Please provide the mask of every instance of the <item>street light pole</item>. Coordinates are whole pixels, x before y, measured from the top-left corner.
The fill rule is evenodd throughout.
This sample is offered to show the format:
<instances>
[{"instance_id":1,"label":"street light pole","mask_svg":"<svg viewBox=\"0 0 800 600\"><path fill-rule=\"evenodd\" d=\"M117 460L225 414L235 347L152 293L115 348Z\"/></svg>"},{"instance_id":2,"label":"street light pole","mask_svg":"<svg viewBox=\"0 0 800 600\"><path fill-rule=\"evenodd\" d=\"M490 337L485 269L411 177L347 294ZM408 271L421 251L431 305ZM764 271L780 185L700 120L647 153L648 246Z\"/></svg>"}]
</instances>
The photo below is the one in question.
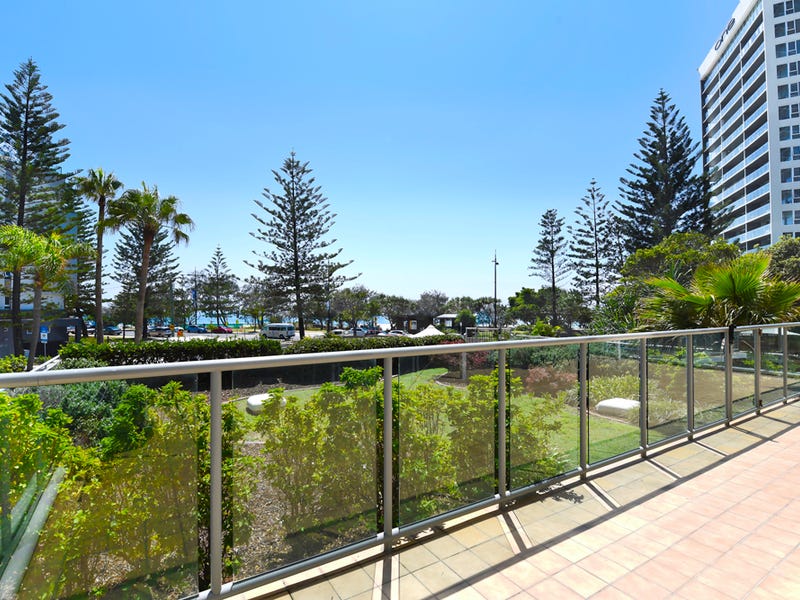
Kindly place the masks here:
<instances>
[{"instance_id":1,"label":"street light pole","mask_svg":"<svg viewBox=\"0 0 800 600\"><path fill-rule=\"evenodd\" d=\"M494 312L494 327L497 331L498 326L497 311L497 269L498 263L495 250L493 261L494 269L494 292L493 296Z\"/></svg>"}]
</instances>

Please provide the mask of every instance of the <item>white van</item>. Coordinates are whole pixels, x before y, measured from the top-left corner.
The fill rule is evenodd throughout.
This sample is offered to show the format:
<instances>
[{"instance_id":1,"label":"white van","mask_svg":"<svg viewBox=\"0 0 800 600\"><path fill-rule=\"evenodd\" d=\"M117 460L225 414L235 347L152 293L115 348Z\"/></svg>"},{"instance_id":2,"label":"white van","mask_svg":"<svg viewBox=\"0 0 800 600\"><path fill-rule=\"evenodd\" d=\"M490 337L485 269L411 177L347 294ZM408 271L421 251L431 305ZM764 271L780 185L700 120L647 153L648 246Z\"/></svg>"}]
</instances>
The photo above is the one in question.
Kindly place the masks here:
<instances>
[{"instance_id":1,"label":"white van","mask_svg":"<svg viewBox=\"0 0 800 600\"><path fill-rule=\"evenodd\" d=\"M293 338L295 334L295 329L293 325L288 323L269 323L261 331L262 338L269 338L274 339L289 340Z\"/></svg>"}]
</instances>

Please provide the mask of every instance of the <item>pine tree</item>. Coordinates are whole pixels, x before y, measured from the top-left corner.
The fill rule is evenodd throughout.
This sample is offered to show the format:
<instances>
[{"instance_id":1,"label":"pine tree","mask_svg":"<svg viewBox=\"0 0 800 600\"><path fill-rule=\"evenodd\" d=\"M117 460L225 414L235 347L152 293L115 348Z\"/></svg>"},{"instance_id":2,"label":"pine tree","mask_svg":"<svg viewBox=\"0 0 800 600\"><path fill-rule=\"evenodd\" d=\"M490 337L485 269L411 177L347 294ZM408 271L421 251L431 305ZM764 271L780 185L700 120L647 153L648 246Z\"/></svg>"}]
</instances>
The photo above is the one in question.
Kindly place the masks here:
<instances>
[{"instance_id":1,"label":"pine tree","mask_svg":"<svg viewBox=\"0 0 800 600\"><path fill-rule=\"evenodd\" d=\"M121 232L112 261L113 278L121 285L121 289L113 299L112 314L114 321L129 323L136 319L140 271L144 249L143 235L141 225L134 223ZM167 228L161 228L154 239L150 252L149 266L147 270L146 297L144 308L144 319L157 318L161 319L172 314L172 300L177 280L179 276L178 261L173 252L175 244Z\"/></svg>"},{"instance_id":2,"label":"pine tree","mask_svg":"<svg viewBox=\"0 0 800 600\"><path fill-rule=\"evenodd\" d=\"M257 266L250 264L270 277L282 293L292 298L298 321L298 329L301 339L305 334L305 305L310 299L319 298L325 295L326 280L331 288L335 289L356 277L346 277L336 273L353 262L336 262L342 249L330 250L336 240L324 239L333 225L336 214L330 213L328 201L322 194L320 186L316 186L307 162L300 163L293 152L285 160L279 172L272 170L275 180L283 193L277 194L264 187L263 195L267 202L255 200L256 205L268 214L264 217L251 213L259 225L250 235L272 247L271 251L253 252L266 260L259 260Z\"/></svg>"},{"instance_id":3,"label":"pine tree","mask_svg":"<svg viewBox=\"0 0 800 600\"><path fill-rule=\"evenodd\" d=\"M562 233L564 218L558 218L557 209L548 209L541 218L539 224L540 228L540 238L533 252L530 269L534 274L549 282L551 293L551 325L556 325L558 321L557 300L558 289L557 284L566 274L567 261L565 259L566 242Z\"/></svg>"},{"instance_id":4,"label":"pine tree","mask_svg":"<svg viewBox=\"0 0 800 600\"><path fill-rule=\"evenodd\" d=\"M600 304L600 298L614 280L613 216L608 209L609 202L601 192L596 181L592 179L586 195L581 200L583 204L576 209L577 225L567 227L571 237L567 256L575 273L574 283L583 296L593 298L595 308Z\"/></svg>"},{"instance_id":5,"label":"pine tree","mask_svg":"<svg viewBox=\"0 0 800 600\"><path fill-rule=\"evenodd\" d=\"M693 231L711 235L715 232L714 215L709 206L710 188L707 174L692 174L699 156L697 143L693 142L687 125L667 93L662 88L651 107L650 118L643 136L638 141L640 149L634 156L636 160L627 170L630 177L620 179L622 200L618 201L616 207L622 219L622 230L628 254L638 249L654 246L672 233Z\"/></svg>"},{"instance_id":6,"label":"pine tree","mask_svg":"<svg viewBox=\"0 0 800 600\"><path fill-rule=\"evenodd\" d=\"M58 122L59 115L52 106L52 97L40 80L40 73L35 62L30 58L15 71L13 83L5 85L6 93L0 93L0 223L15 224L42 234L62 230L62 212L58 210L57 198L70 174L61 172L61 165L67 160L69 140L65 138L56 140L55 135L65 126ZM21 274L14 274L12 281L11 316L15 354L22 354L23 346L21 315Z\"/></svg>"},{"instance_id":7,"label":"pine tree","mask_svg":"<svg viewBox=\"0 0 800 600\"><path fill-rule=\"evenodd\" d=\"M220 247L218 245L209 264L202 273L199 284L198 305L199 309L206 314L215 318L217 325L226 324L228 315L235 313L238 308L238 296L239 286L236 276L231 273Z\"/></svg>"}]
</instances>

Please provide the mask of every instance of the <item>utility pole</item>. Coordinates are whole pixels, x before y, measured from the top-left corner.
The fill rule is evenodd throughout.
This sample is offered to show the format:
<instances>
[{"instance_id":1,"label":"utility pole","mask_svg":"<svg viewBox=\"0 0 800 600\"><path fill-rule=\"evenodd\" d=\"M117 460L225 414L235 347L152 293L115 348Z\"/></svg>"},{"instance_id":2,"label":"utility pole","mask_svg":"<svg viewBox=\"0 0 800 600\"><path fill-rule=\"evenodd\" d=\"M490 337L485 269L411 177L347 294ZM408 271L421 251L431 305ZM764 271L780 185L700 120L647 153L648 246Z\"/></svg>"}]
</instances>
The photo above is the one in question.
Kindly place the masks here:
<instances>
[{"instance_id":1,"label":"utility pole","mask_svg":"<svg viewBox=\"0 0 800 600\"><path fill-rule=\"evenodd\" d=\"M497 269L498 263L495 250L493 261L494 269L494 291L493 295L494 313L494 327L497 331L498 326L497 309ZM499 331L498 336L499 338Z\"/></svg>"}]
</instances>

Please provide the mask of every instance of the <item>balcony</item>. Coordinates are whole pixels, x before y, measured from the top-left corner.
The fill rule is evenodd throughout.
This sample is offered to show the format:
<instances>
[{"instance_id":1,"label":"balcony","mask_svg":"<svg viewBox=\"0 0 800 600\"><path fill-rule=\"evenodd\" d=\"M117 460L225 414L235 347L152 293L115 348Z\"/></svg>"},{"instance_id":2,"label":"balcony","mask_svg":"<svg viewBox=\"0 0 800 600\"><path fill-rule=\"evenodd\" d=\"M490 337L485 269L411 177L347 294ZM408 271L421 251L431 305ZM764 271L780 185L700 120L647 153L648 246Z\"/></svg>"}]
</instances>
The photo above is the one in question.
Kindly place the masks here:
<instances>
[{"instance_id":1,"label":"balcony","mask_svg":"<svg viewBox=\"0 0 800 600\"><path fill-rule=\"evenodd\" d=\"M636 582L686 593L738 583L767 591L771 576L780 584L795 575L777 566L796 546L795 499L800 411L791 401L800 391L800 323L774 326L450 345L2 375L0 388L36 393L48 407L91 382L142 382L161 393L134 386L119 427L130 427L137 414L151 419L139 442L114 450L110 441L100 445L109 463L76 462L85 470L69 479L45 454L20 448L24 426L0 436L43 492L37 504L23 485L1 487L4 572L0 597L130 596L175 597L373 597L511 597L514 589L538 596L565 588L581 595L605 589L628 592ZM235 420L255 418L255 427L240 438L224 437ZM264 402L262 417L245 414L245 402L259 395ZM208 399L178 390L168 379L179 380L185 389L208 392ZM230 461L234 446L246 450L234 470ZM677 569L664 579L651 576L668 566ZM614 398L627 400L625 409L603 402ZM16 508L22 503L32 506L27 518ZM0 428L17 426L3 417Z\"/></svg>"}]
</instances>

